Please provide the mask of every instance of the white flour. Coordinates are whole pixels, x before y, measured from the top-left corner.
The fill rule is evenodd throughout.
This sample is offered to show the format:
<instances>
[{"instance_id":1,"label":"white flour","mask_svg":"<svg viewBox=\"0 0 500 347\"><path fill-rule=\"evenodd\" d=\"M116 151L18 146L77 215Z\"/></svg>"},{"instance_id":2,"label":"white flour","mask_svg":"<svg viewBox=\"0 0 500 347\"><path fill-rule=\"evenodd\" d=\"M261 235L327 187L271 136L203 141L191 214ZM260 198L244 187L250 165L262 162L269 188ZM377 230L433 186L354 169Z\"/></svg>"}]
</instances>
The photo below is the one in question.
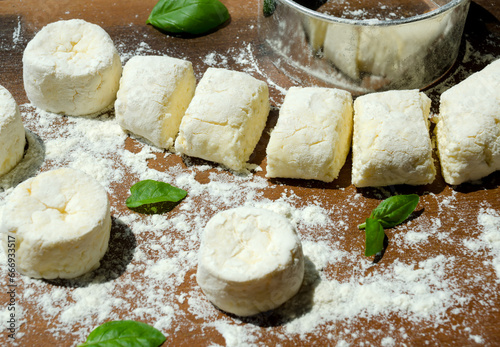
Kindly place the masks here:
<instances>
[{"instance_id":1,"label":"white flour","mask_svg":"<svg viewBox=\"0 0 500 347\"><path fill-rule=\"evenodd\" d=\"M390 339L379 331L371 332L368 326L354 333L348 327L360 319L383 319L395 314L410 322L424 322L436 328L448 323L447 311L452 309L462 312L471 298L460 291L460 278L450 278L447 274L456 268L457 258L432 254L420 261L402 258L391 264L372 265L370 260L348 250L342 241L344 233L351 233L345 222L353 209L362 204L362 196L344 189L343 194L351 195L343 206L325 207L313 195L305 202L289 187L278 200L272 201L264 197L264 190L273 188L272 182L250 173L237 175L220 169L210 170L212 166L191 164L186 168L176 165L168 167L162 172L148 168L147 161L167 154L140 142L135 143L140 149L136 155L123 148L126 137L112 116L106 115L93 119L60 116L38 111L28 104L21 107L26 127L41 137L45 146L45 161L42 168L66 166L78 168L92 175L104 185L111 196L115 195L116 184L132 174L133 180L158 179L188 190L188 195L174 214L142 216L114 206L113 213L117 230L115 240L132 240L135 245L127 262L116 260L118 267L109 264L79 280L69 281L70 286L53 286L43 281L19 277L18 284L23 293L18 303L18 314L22 314L23 329L29 334L29 322L35 314L50 322L51 334L72 335L75 343L82 342L91 329L107 320L123 318L151 321L159 330L172 333L171 326L191 327L181 305L188 303L188 312L198 318L206 328L213 327L222 334L228 346L248 345L258 341L262 333L258 326L230 317L217 318L217 310L207 302L194 280L200 232L210 217L217 211L240 205L256 206L270 209L287 217L297 224L307 259L305 283L299 294L274 313L282 323L281 328L268 332L286 340L290 336L305 343L311 333L329 334L336 340L350 343L358 335L370 334L383 345L391 346L394 340L405 341L409 332L394 329ZM391 231L391 249L419 249L425 254L425 244L431 242L453 242L460 245L461 241L449 239L438 218L429 218L424 215ZM500 217L496 211L483 209L477 220L484 230L479 238L463 241L472 254L479 257L484 252L492 256L491 265L500 271ZM452 210L457 199L434 196L440 206ZM352 274L345 279L334 270L341 264L348 264ZM209 171L210 183L201 183L196 180L197 175ZM174 289L186 284L187 291L177 295ZM481 341L481 335L471 331L471 341ZM6 280L6 268L2 262L1 280ZM0 316L4 317L8 314L3 307ZM0 195L2 202L8 190ZM382 197L390 192L381 191ZM53 123L63 123L55 128Z\"/></svg>"},{"instance_id":2,"label":"white flour","mask_svg":"<svg viewBox=\"0 0 500 347\"><path fill-rule=\"evenodd\" d=\"M17 25L14 30L12 37L13 44L13 48L22 43L21 23L21 18L19 16Z\"/></svg>"},{"instance_id":3,"label":"white flour","mask_svg":"<svg viewBox=\"0 0 500 347\"><path fill-rule=\"evenodd\" d=\"M500 213L490 208L482 208L478 217L478 223L481 227L482 231L478 238L474 239L468 239L464 240L464 245L472 251L475 252L482 250L489 254L491 258L486 261L492 265L496 272L497 276L497 281L500 282Z\"/></svg>"},{"instance_id":4,"label":"white flour","mask_svg":"<svg viewBox=\"0 0 500 347\"><path fill-rule=\"evenodd\" d=\"M411 333L395 323L394 317L433 329L425 342L434 345L439 344L439 331L451 328L455 333L467 336L472 343L484 344L482 324L474 314L469 314L469 304L475 299L464 291L464 286L478 287L483 299L473 307L483 311L493 309L498 301L498 285L463 268L469 259L477 261L483 273L491 273L497 282L500 277L500 214L485 204L476 221L482 230L465 239L456 235L457 230L443 230L440 216L449 217L449 212L460 208L454 192L449 196L431 194L423 205L424 213L404 224L387 232L390 239L390 251L397 255L393 262L375 264L361 254L362 250L344 242L348 234L361 231L351 229L349 218L369 201L351 187L334 189L345 199L343 204L329 206L320 189L313 189L307 197L299 196L292 185L277 199L271 200L264 194L278 185L251 172L236 175L205 162L184 158L185 167L179 164L163 167L161 172L147 166L159 157L169 159L170 154L135 140L127 140L111 113L95 118L64 117L36 110L30 105L21 105L25 127L32 133L30 153L20 168L39 167L43 170L67 166L80 169L95 177L106 189L112 198L120 198L112 206L114 223L109 253L99 269L76 280L48 282L20 276L16 278L19 294L15 313L21 328L15 341L22 347L22 337L29 334L34 317L45 322L49 333L67 342L82 343L91 330L108 320L129 319L148 321L170 338L179 331L216 330L222 335L227 346L265 345L262 337L270 335L286 344L307 345L312 334L328 338L339 346L359 345L363 336L370 336L377 345L388 346L412 344ZM237 206L254 206L271 209L295 222L303 243L306 265L305 280L299 294L273 313L263 315L279 323L274 327L260 327L257 318L243 319L220 314L207 300L195 283L195 273L200 234L210 217L218 211ZM161 180L187 190L189 194L173 212L162 215L144 216L126 210L119 184L128 186L142 179ZM255 58L254 48L247 42L225 52L208 52L201 54L198 74L209 66L223 67L230 62L240 69L264 80L279 93L286 93L263 72ZM159 54L145 42L139 42L130 52L125 44L117 44L124 62L136 54ZM428 252L426 246L441 243L465 249L463 258ZM0 209L15 182L12 177L1 180ZM0 284L5 289L8 276L6 263L1 261ZM4 305L0 309L0 327L4 331L9 313ZM430 217L425 213L434 203L438 208L438 217ZM392 191L381 189L375 191L379 199L392 195ZM125 140L134 142L138 154L125 149ZM460 323L450 318L450 313L466 316ZM199 183L199 175L208 175L209 183ZM457 218L457 228L469 224ZM167 51L163 53L182 58L182 54ZM460 277L449 275L458 272Z\"/></svg>"}]
</instances>

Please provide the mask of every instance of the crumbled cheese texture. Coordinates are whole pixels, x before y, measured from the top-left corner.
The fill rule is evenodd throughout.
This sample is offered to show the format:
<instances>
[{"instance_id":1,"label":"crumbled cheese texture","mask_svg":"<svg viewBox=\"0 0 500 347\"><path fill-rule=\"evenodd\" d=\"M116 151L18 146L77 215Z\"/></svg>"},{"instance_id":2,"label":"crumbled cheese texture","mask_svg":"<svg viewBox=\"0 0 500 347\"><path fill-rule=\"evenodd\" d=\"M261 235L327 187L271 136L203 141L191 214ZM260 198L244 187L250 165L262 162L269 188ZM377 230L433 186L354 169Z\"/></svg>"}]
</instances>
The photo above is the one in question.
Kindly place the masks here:
<instances>
[{"instance_id":1,"label":"crumbled cheese texture","mask_svg":"<svg viewBox=\"0 0 500 347\"><path fill-rule=\"evenodd\" d=\"M120 82L120 86L115 104L115 116L123 129L148 140L156 146L167 149L173 146L183 116L194 94L196 82L191 62L165 56L135 56L126 63Z\"/></svg>"},{"instance_id":2,"label":"crumbled cheese texture","mask_svg":"<svg viewBox=\"0 0 500 347\"><path fill-rule=\"evenodd\" d=\"M77 168L94 177L106 190L111 198L112 227L108 251L97 269L75 280L43 281L16 274L16 319L19 328L14 341L0 334L0 344L26 346L25 339L53 340L55 345L80 345L95 327L109 320L132 319L149 323L164 333L169 341L204 339L207 345L248 346L268 345L270 340L277 345L308 345L317 340L324 345L341 346L393 345L442 344L443 337L479 344L496 344L487 319L498 310L500 250L499 246L500 220L498 206L482 202L464 207L464 201L482 201L484 190L464 193L445 185L437 192L426 192L420 201L424 213L387 232L391 243L385 256L377 265L362 255L363 236L356 242L345 242L372 207L364 192L380 200L406 191L397 187L360 189L328 184L329 190L306 185L283 185L264 178L257 172L234 175L216 166L187 158L180 164L169 162L174 156L142 142L127 138L112 114L105 114L93 119L78 117L61 117L26 105L19 105L29 143L28 150L20 163L0 180L0 216L13 186L39 172L61 167ZM282 215L293 223L302 242L305 269L303 284L297 295L272 312L244 319L222 313L211 304L195 282L201 233L213 214L238 206L263 208ZM271 102L279 107L285 91L268 71L259 49L238 32L231 48L200 47L199 58L172 45L174 38L164 35L165 45L159 50L141 27L125 27L130 34L116 41L123 62L136 55L162 54L192 60L197 78L207 66L232 67L266 81L273 90ZM142 179L162 180L187 190L189 195L173 210L165 215L144 216L127 210L123 205L128 194L123 189ZM433 88L434 97L471 72L467 64L458 66L450 78ZM490 61L492 56L480 55L476 41L467 40L465 60L480 64ZM7 261L0 261L0 287L7 288L9 281ZM11 312L4 304L0 308L0 327L5 333ZM441 251L450 248L458 250L453 257ZM268 193L277 189L281 193L270 200ZM0 46L8 49L13 44L5 39ZM255 30L253 23L243 30ZM0 257L6 259L4 252L0 246ZM125 143L134 148L126 150Z\"/></svg>"},{"instance_id":3,"label":"crumbled cheese texture","mask_svg":"<svg viewBox=\"0 0 500 347\"><path fill-rule=\"evenodd\" d=\"M497 60L479 72L472 75L457 85L444 92L440 99L440 112L436 129L438 150L443 176L447 183L457 185L464 182L478 180L500 169L500 60Z\"/></svg>"},{"instance_id":4,"label":"crumbled cheese texture","mask_svg":"<svg viewBox=\"0 0 500 347\"><path fill-rule=\"evenodd\" d=\"M113 105L119 86L119 81L122 71L120 57L109 35L99 26L80 19L60 21L49 24L39 31L26 47L23 54L23 80L27 96L32 103L43 110L75 116L96 114Z\"/></svg>"},{"instance_id":5,"label":"crumbled cheese texture","mask_svg":"<svg viewBox=\"0 0 500 347\"><path fill-rule=\"evenodd\" d=\"M332 62L336 68L350 78L356 80L362 78L362 73L366 73L383 78L398 78L403 72L410 80L419 78L412 72L408 66L409 61L417 62L425 58L428 50L449 24L449 20L423 22L416 28L416 23L412 26L342 26L330 25L325 27L323 21L311 19L306 27L306 31L309 36L310 43L314 49L318 48L320 41L325 58Z\"/></svg>"},{"instance_id":6,"label":"crumbled cheese texture","mask_svg":"<svg viewBox=\"0 0 500 347\"><path fill-rule=\"evenodd\" d=\"M16 238L15 254L16 258L16 271L34 278L74 278L97 268L108 247L111 225L110 206L106 192L102 186L93 178L78 170L64 168L45 172L18 185L9 196L4 210L1 228L4 250L8 250L8 237Z\"/></svg>"},{"instance_id":7,"label":"crumbled cheese texture","mask_svg":"<svg viewBox=\"0 0 500 347\"><path fill-rule=\"evenodd\" d=\"M307 88L291 87L288 92L280 109L277 125L272 132L266 152L267 156L267 177L277 177L313 179L330 182L337 178L350 150L353 118L352 97L350 93L346 91L335 89L311 87Z\"/></svg>"},{"instance_id":8,"label":"crumbled cheese texture","mask_svg":"<svg viewBox=\"0 0 500 347\"><path fill-rule=\"evenodd\" d=\"M302 283L304 272L304 263L302 247L294 226L287 218L266 209L241 207L218 212L207 224L202 235L197 274L197 282L210 301L223 310L241 316L249 316L275 309L297 293Z\"/></svg>"},{"instance_id":9,"label":"crumbled cheese texture","mask_svg":"<svg viewBox=\"0 0 500 347\"><path fill-rule=\"evenodd\" d=\"M429 116L431 100L424 94L416 90L403 90L369 94L357 98L354 104L354 113L352 182L356 187L381 186L400 184L419 185L432 183L435 177L436 172L432 156L432 146L429 131Z\"/></svg>"},{"instance_id":10,"label":"crumbled cheese texture","mask_svg":"<svg viewBox=\"0 0 500 347\"><path fill-rule=\"evenodd\" d=\"M248 160L260 138L264 129L270 108L268 87L266 83L242 72L216 68L208 68L198 85L194 96L181 123L179 134L175 144L175 149L179 152L186 155L200 158L222 164L233 170L242 170Z\"/></svg>"}]
</instances>

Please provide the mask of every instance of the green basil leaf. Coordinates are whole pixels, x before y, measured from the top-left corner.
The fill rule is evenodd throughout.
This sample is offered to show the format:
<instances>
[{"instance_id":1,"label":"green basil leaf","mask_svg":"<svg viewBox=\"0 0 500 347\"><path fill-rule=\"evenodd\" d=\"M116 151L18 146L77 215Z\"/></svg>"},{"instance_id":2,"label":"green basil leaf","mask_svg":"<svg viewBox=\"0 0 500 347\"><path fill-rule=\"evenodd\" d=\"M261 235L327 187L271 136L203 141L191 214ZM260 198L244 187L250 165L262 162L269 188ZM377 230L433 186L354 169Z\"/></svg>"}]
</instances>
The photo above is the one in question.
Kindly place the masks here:
<instances>
[{"instance_id":1,"label":"green basil leaf","mask_svg":"<svg viewBox=\"0 0 500 347\"><path fill-rule=\"evenodd\" d=\"M271 16L274 12L276 8L276 0L264 0L263 7L263 13L265 17L267 17Z\"/></svg>"},{"instance_id":2,"label":"green basil leaf","mask_svg":"<svg viewBox=\"0 0 500 347\"><path fill-rule=\"evenodd\" d=\"M385 228L391 228L401 223L408 218L408 217L415 209L419 201L419 196L415 194L411 194L409 195L396 195L382 201L371 213L370 218L376 219ZM364 223L358 226L361 229L365 228L366 224Z\"/></svg>"},{"instance_id":3,"label":"green basil leaf","mask_svg":"<svg viewBox=\"0 0 500 347\"><path fill-rule=\"evenodd\" d=\"M167 183L151 180L143 180L135 184L130 188L131 196L126 201L127 207L138 212L149 214L163 213L170 210L181 200L187 195L187 192L179 188L172 186Z\"/></svg>"},{"instance_id":4,"label":"green basil leaf","mask_svg":"<svg viewBox=\"0 0 500 347\"><path fill-rule=\"evenodd\" d=\"M385 236L384 229L380 223L376 219L370 218L366 218L365 241L365 256L370 256L378 253L383 250L383 244Z\"/></svg>"},{"instance_id":5,"label":"green basil leaf","mask_svg":"<svg viewBox=\"0 0 500 347\"><path fill-rule=\"evenodd\" d=\"M144 323L130 320L125 320L123 321L114 321L105 323L92 331L89 335L85 343L81 344L80 347L86 347L90 346L101 347L159 347L167 338L158 330Z\"/></svg>"},{"instance_id":6,"label":"green basil leaf","mask_svg":"<svg viewBox=\"0 0 500 347\"><path fill-rule=\"evenodd\" d=\"M205 33L215 28L228 20L230 16L228 11L224 4L217 0L160 0L153 8L146 22L163 31L174 33L187 33L197 35Z\"/></svg>"}]
</instances>

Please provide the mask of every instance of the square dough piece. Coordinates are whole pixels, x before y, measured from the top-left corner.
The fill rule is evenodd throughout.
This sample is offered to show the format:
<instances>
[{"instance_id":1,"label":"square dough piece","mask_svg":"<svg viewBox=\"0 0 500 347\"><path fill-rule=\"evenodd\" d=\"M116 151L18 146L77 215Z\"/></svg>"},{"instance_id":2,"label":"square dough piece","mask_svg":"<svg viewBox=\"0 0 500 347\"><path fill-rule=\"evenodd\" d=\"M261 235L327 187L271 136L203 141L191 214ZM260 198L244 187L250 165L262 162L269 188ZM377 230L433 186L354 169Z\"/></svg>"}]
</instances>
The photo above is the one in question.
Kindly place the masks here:
<instances>
[{"instance_id":1,"label":"square dough piece","mask_svg":"<svg viewBox=\"0 0 500 347\"><path fill-rule=\"evenodd\" d=\"M167 149L173 146L183 116L194 94L196 83L191 62L165 56L135 56L128 61L123 70L123 74L120 81L120 86L115 104L116 119L123 129L148 140L156 146Z\"/></svg>"},{"instance_id":2,"label":"square dough piece","mask_svg":"<svg viewBox=\"0 0 500 347\"><path fill-rule=\"evenodd\" d=\"M198 86L181 124L179 134L175 144L176 150L183 154L219 163L233 170L239 170L243 169L258 142L265 127L270 108L268 87L266 83L256 79L245 73L216 68L208 68Z\"/></svg>"},{"instance_id":3,"label":"square dough piece","mask_svg":"<svg viewBox=\"0 0 500 347\"><path fill-rule=\"evenodd\" d=\"M389 79L386 83L393 79L400 80L402 74L406 74L406 79L412 81L421 79L413 72L415 64L425 66L422 61L427 57L431 46L439 37L450 22L445 20L422 23L416 30L414 26L370 26L336 25L329 25L324 36L324 56L330 61L343 73L354 80L365 79L364 73L375 77L379 77L380 83L384 83L385 78ZM417 74L426 73L419 69Z\"/></svg>"},{"instance_id":4,"label":"square dough piece","mask_svg":"<svg viewBox=\"0 0 500 347\"><path fill-rule=\"evenodd\" d=\"M449 184L457 185L467 181L477 180L490 174L500 169L500 59L489 65L481 71L472 75L462 82L443 93L440 99L440 113L436 127L438 152L440 158L442 174L445 181Z\"/></svg>"},{"instance_id":5,"label":"square dough piece","mask_svg":"<svg viewBox=\"0 0 500 347\"><path fill-rule=\"evenodd\" d=\"M350 149L353 117L352 97L349 92L335 89L311 87L307 88L291 87L288 92L281 108L277 124L271 134L267 150L267 177L279 177L309 179L313 179L330 182L337 178Z\"/></svg>"},{"instance_id":6,"label":"square dough piece","mask_svg":"<svg viewBox=\"0 0 500 347\"><path fill-rule=\"evenodd\" d=\"M385 92L369 94L356 99L354 106L353 153L352 182L356 187L381 186L400 184L418 185L432 183L435 177L436 172L432 156L432 147L429 132L429 122L428 118L431 101L425 94L415 90L396 90Z\"/></svg>"}]
</instances>

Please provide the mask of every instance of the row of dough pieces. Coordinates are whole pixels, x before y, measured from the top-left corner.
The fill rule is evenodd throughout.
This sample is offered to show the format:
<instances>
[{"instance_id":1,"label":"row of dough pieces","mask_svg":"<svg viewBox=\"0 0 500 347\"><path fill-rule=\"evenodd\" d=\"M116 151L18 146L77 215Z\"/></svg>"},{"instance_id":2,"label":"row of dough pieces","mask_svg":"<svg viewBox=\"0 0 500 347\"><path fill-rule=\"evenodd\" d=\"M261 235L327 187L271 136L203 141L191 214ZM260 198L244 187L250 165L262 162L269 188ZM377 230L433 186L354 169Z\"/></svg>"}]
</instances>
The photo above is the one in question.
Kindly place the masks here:
<instances>
[{"instance_id":1,"label":"row of dough pieces","mask_svg":"<svg viewBox=\"0 0 500 347\"><path fill-rule=\"evenodd\" d=\"M191 62L164 56L136 56L129 60L122 71L118 54L108 34L98 26L79 20L54 22L43 28L27 46L23 58L25 90L31 102L44 110L72 115L95 113L114 103L117 120L124 130L144 138L157 146L222 164L233 170L243 169L261 136L269 113L269 98L267 84L242 72L211 68L207 70L197 86ZM271 134L267 150L267 177L314 179L330 182L337 178L353 142L352 183L358 187L404 184L418 185L431 183L436 176L429 130L430 99L416 90L389 91L361 96L353 103L350 93L337 89L291 87L280 110L278 122ZM437 145L443 176L446 182L454 185L484 177L500 168L500 131L498 127L500 60L441 94L437 133Z\"/></svg>"},{"instance_id":2,"label":"row of dough pieces","mask_svg":"<svg viewBox=\"0 0 500 347\"><path fill-rule=\"evenodd\" d=\"M218 162L235 169L243 168L263 131L269 110L268 85L243 73L218 69L208 69L195 91L195 81L190 62L164 57L133 57L124 69L119 91L111 82L118 82L122 71L114 46L103 30L82 21L68 21L44 28L29 44L23 56L25 89L31 101L42 109L74 115L98 112L114 101L113 90L118 92L115 107L120 124L126 129L146 138L161 147L172 147L178 128L171 129L171 122L177 122L180 130L174 145L180 152ZM8 197L1 224L6 252L14 245L17 271L36 278L73 278L96 268L108 247L111 222L109 202L104 188L86 174L70 169L59 169L43 173L18 185ZM295 229L287 219L265 210L242 208L220 212L208 223L202 238L197 276L198 283L210 300L222 309L240 315L250 315L277 307L300 290L304 269L302 250ZM360 97L354 102L353 183L360 185L354 173L362 169L362 179L378 172L379 179L411 177L411 182L382 181L386 184L405 183L420 184L435 177L428 127L429 99L417 91L393 91ZM344 163L349 150L353 119L352 96L345 91L317 88L292 88L287 95L268 146L268 175L333 180ZM441 119L438 125L438 143L449 143L450 157L460 164L486 163L489 169L498 163L498 96L498 67L496 63L443 94L441 101ZM4 88L0 88L2 161L4 173L21 158L24 145L24 132L18 108L13 98ZM483 176L486 171L478 164L471 172ZM467 142L457 141L472 138L479 152ZM361 161L361 169L356 168L357 158L367 158ZM10 243L8 236L14 236L16 243ZM173 131L170 137L162 131ZM455 124L461 132L453 132ZM110 51L109 60L103 59Z\"/></svg>"},{"instance_id":3,"label":"row of dough pieces","mask_svg":"<svg viewBox=\"0 0 500 347\"><path fill-rule=\"evenodd\" d=\"M279 177L313 179L330 182L337 178L349 152L352 137L353 158L352 183L358 187L404 184L416 185L432 183L436 174L429 131L430 98L417 90L403 90L375 93L359 97L353 102L350 92L335 89L311 87L307 88L291 87L281 107L277 124L271 133L267 149L267 177ZM124 129L148 139L157 146L168 148L175 144L175 150L180 153L220 163L234 170L242 169L253 151L264 129L269 111L268 89L266 84L242 72L211 68L207 70L194 91L195 81L190 62L166 57L134 57L125 66L115 107L117 119ZM500 169L500 93L500 61L497 61L441 95L439 120L437 126L437 141L443 176L447 183L456 184L481 178ZM155 80L170 81L160 86ZM194 92L192 100L188 97Z\"/></svg>"},{"instance_id":4,"label":"row of dough pieces","mask_svg":"<svg viewBox=\"0 0 500 347\"><path fill-rule=\"evenodd\" d=\"M42 173L21 183L8 195L0 227L6 254L15 254L15 267L18 272L34 278L75 278L97 268L108 248L111 226L110 205L106 191L95 179L80 171L68 168L62 168ZM285 218L270 211L246 207L221 211L209 221L203 234L200 251L197 280L204 293L219 308L238 315L246 316L276 308L296 294L302 283L304 272L304 262L301 244L294 226ZM98 112L115 98L109 92L109 81L122 67L117 68L113 57L106 66L115 66L108 72L93 68L102 63L80 56L85 53L102 60L108 50L92 46L96 41L89 38L100 37L102 46L110 43L102 29L82 21L67 21L45 27L26 48L24 59L24 82L28 96L35 105L49 111L76 115ZM135 111L147 119L142 126L150 130L145 136L157 133L159 139L163 138L163 128L155 128L173 113L179 121L193 95L195 82L190 63L170 58L152 57L145 60L133 59L126 66L138 64L138 68L125 69L124 74L139 74L130 80L146 84L126 87L123 81L116 108L124 107L127 112ZM2 143L0 175L9 171L22 157L25 139L19 108L11 94L0 86L0 139ZM269 109L266 85L246 75L224 71L238 80L245 77L252 83L266 89L267 113ZM142 76L140 68L144 62L155 67ZM224 108L223 100L215 100L209 93L207 101ZM93 79L91 71L98 71L98 84ZM166 63L170 67L164 72L159 64ZM266 103L263 98L256 101L256 107ZM151 72L160 74L161 85ZM89 73L76 73L77 67ZM166 115L158 110L172 110ZM38 52L37 60L29 61ZM156 94L156 99L147 93ZM266 119L254 117L260 121Z\"/></svg>"},{"instance_id":5,"label":"row of dough pieces","mask_svg":"<svg viewBox=\"0 0 500 347\"><path fill-rule=\"evenodd\" d=\"M291 87L280 110L277 124L271 134L267 150L267 177L279 177L313 179L330 182L337 178L349 152L352 137L353 158L352 183L358 187L404 184L418 185L432 183L436 173L429 130L430 99L423 93L413 90L388 91L358 97L354 103L349 92L335 89L311 87L307 88ZM134 57L125 66L115 107L117 120L124 129L147 139L159 147L169 148L175 144L175 150L180 153L220 163L234 170L242 169L253 151L264 129L269 111L268 89L265 83L241 72L210 68L205 73L195 91L195 79L190 62L167 57ZM445 181L452 185L484 177L500 168L500 131L498 126L500 105L499 89L500 77L500 60L442 94L437 132L438 151Z\"/></svg>"}]
</instances>

